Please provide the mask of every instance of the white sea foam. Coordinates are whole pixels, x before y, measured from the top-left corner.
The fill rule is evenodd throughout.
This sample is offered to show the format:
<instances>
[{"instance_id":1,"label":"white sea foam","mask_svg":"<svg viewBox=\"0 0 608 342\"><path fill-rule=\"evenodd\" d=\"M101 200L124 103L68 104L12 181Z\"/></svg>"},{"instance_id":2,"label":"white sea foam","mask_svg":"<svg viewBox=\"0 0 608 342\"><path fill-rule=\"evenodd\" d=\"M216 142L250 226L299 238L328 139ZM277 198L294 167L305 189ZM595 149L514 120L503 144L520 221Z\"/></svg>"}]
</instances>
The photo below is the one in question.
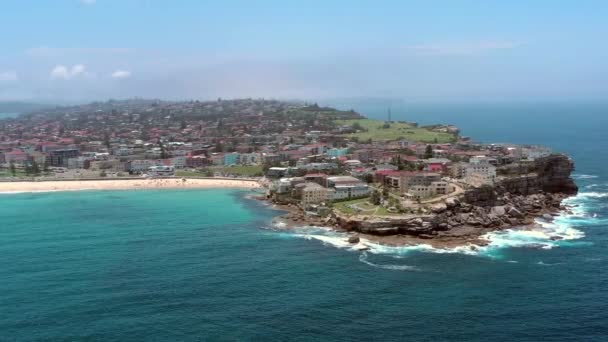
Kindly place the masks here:
<instances>
[{"instance_id":1,"label":"white sea foam","mask_svg":"<svg viewBox=\"0 0 608 342\"><path fill-rule=\"evenodd\" d=\"M365 251L359 256L359 261L370 266L383 269L392 270L413 271L419 270L416 268L418 267L406 265L386 264L379 264L371 262L368 259L368 255Z\"/></svg>"},{"instance_id":2,"label":"white sea foam","mask_svg":"<svg viewBox=\"0 0 608 342\"><path fill-rule=\"evenodd\" d=\"M601 193L580 193L579 195L565 200L564 204L571 206L569 213L563 213L550 222L543 220L536 220L537 226L531 229L510 229L484 234L481 238L488 241L487 245L481 246L469 244L452 248L436 248L428 244L421 244L410 246L390 246L379 244L363 238L356 245L348 242L349 233L337 232L330 228L316 227L301 227L289 231L289 236L319 241L326 245L356 251L366 251L372 254L382 254L404 259L408 255L415 252L445 254L452 254L456 253L468 255L476 255L497 258L501 257L499 251L506 248L534 248L547 250L558 247L588 245L588 243L576 243L571 241L585 238L584 232L574 228L573 225L588 224L595 224L602 221L587 210L586 201L599 195L603 198L607 194Z\"/></svg>"},{"instance_id":3,"label":"white sea foam","mask_svg":"<svg viewBox=\"0 0 608 342\"><path fill-rule=\"evenodd\" d=\"M608 193L606 192L581 192L575 197L586 198L604 198L608 197Z\"/></svg>"},{"instance_id":4,"label":"white sea foam","mask_svg":"<svg viewBox=\"0 0 608 342\"><path fill-rule=\"evenodd\" d=\"M577 179L594 179L599 177L596 175L580 174L576 174L572 176L572 178Z\"/></svg>"}]
</instances>

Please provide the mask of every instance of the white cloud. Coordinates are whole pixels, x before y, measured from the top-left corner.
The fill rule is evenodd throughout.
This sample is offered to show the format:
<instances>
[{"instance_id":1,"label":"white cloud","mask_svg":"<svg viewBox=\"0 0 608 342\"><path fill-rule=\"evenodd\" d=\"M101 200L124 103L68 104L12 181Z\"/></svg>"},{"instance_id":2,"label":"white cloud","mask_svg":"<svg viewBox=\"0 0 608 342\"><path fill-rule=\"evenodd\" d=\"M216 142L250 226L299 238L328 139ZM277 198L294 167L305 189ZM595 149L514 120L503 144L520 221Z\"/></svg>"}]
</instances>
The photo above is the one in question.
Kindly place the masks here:
<instances>
[{"instance_id":1,"label":"white cloud","mask_svg":"<svg viewBox=\"0 0 608 342\"><path fill-rule=\"evenodd\" d=\"M96 0L80 0L81 3L85 5L94 5L96 2Z\"/></svg>"},{"instance_id":2,"label":"white cloud","mask_svg":"<svg viewBox=\"0 0 608 342\"><path fill-rule=\"evenodd\" d=\"M17 73L14 71L8 71L4 72L0 72L0 82L3 82L18 81L18 78L19 80Z\"/></svg>"},{"instance_id":3,"label":"white cloud","mask_svg":"<svg viewBox=\"0 0 608 342\"><path fill-rule=\"evenodd\" d=\"M405 46L405 50L414 52L419 54L430 55L473 55L487 52L495 50L503 50L516 48L522 45L522 43L506 41L481 41L479 42L465 42L445 43L425 44Z\"/></svg>"},{"instance_id":4,"label":"white cloud","mask_svg":"<svg viewBox=\"0 0 608 342\"><path fill-rule=\"evenodd\" d=\"M117 70L112 73L111 72L111 77L117 79L121 79L128 78L131 76L131 72L126 70Z\"/></svg>"},{"instance_id":5,"label":"white cloud","mask_svg":"<svg viewBox=\"0 0 608 342\"><path fill-rule=\"evenodd\" d=\"M50 75L52 79L58 79L69 80L86 74L86 67L81 64L77 64L69 68L63 65L58 65L53 68Z\"/></svg>"}]
</instances>

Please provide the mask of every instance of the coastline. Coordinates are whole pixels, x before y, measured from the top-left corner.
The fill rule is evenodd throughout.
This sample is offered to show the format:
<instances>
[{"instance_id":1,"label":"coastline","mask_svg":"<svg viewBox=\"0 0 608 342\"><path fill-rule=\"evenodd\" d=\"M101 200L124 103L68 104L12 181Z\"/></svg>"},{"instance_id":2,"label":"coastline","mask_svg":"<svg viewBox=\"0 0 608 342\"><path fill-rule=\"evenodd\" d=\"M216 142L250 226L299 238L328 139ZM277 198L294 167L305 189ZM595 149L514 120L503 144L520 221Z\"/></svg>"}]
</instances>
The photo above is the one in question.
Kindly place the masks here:
<instances>
[{"instance_id":1,"label":"coastline","mask_svg":"<svg viewBox=\"0 0 608 342\"><path fill-rule=\"evenodd\" d=\"M487 236L497 233L510 231L515 232L543 232L548 234L551 241L556 241L564 239L557 234L552 234L550 229L545 228L544 224L553 224L555 219L563 216L572 214L572 206L565 205L560 208L547 208L534 214L528 213L524 223L520 225L510 225L498 227L462 226L434 235L421 234L417 236L405 234L383 235L372 234L345 229L330 218L323 218L306 215L297 206L291 205L272 204L273 208L285 212L274 217L272 221L275 228L279 230L292 231L309 227L327 229L334 232L345 234L344 242L348 243L356 249L367 250L366 244L375 244L387 247L405 247L428 246L435 249L445 251L465 248L473 253L492 244L492 240ZM540 247L531 242L530 247ZM351 237L356 237L354 241L350 241Z\"/></svg>"},{"instance_id":2,"label":"coastline","mask_svg":"<svg viewBox=\"0 0 608 342\"><path fill-rule=\"evenodd\" d=\"M140 179L105 179L83 180L51 180L29 181L4 181L0 182L0 193L44 192L57 191L101 190L128 190L169 189L196 189L219 188L256 189L262 187L257 181L249 179L239 179L221 178L217 179L209 178L166 178L148 179L142 178Z\"/></svg>"}]
</instances>

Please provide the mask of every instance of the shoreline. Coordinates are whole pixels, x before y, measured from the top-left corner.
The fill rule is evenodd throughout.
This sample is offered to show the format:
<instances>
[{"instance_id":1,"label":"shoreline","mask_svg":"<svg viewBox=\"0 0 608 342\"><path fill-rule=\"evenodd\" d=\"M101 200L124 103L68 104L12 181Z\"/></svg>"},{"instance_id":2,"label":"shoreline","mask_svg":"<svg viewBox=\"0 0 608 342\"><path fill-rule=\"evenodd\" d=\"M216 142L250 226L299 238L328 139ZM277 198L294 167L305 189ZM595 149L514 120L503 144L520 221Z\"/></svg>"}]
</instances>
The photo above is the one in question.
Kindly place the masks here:
<instances>
[{"instance_id":1,"label":"shoreline","mask_svg":"<svg viewBox=\"0 0 608 342\"><path fill-rule=\"evenodd\" d=\"M185 178L127 179L104 179L82 180L49 180L27 181L4 181L0 182L0 194L39 192L70 191L105 190L139 190L162 189L202 189L223 188L246 189L256 189L261 188L259 182L250 179L210 178L189 178Z\"/></svg>"},{"instance_id":2,"label":"shoreline","mask_svg":"<svg viewBox=\"0 0 608 342\"><path fill-rule=\"evenodd\" d=\"M489 233L494 233L511 230L516 231L532 231L545 229L538 220L542 220L545 215L549 215L554 218L571 212L571 208L567 207L563 209L543 210L539 215L526 215L528 223L503 227L485 227L463 226L455 228L448 232L442 232L431 237L423 237L405 234L385 235L377 235L349 230L345 229L338 224L334 224L326 218L320 218L307 216L303 218L301 209L293 205L272 204L273 209L283 211L283 213L274 217L272 221L275 228L288 231L306 227L318 227L341 233L347 233L351 237L357 237L357 242L351 243L354 247L361 240L388 247L413 247L423 245L427 245L437 249L449 250L459 248L468 248L474 251L489 245L493 242L483 237ZM546 223L552 223L554 219L550 219ZM347 237L344 242L349 242ZM265 199L257 198L262 201Z\"/></svg>"}]
</instances>

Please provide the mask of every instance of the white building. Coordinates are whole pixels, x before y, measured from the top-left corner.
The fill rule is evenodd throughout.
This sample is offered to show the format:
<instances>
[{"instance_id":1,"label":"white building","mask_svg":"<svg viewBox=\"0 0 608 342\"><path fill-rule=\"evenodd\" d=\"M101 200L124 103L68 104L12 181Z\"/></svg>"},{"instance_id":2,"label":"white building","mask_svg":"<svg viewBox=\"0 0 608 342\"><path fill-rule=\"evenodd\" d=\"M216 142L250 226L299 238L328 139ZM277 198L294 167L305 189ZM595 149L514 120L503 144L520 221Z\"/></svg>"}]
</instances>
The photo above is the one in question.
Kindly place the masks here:
<instances>
[{"instance_id":1,"label":"white building","mask_svg":"<svg viewBox=\"0 0 608 342\"><path fill-rule=\"evenodd\" d=\"M153 176L174 176L175 174L175 170L173 166L153 166L148 169L148 175Z\"/></svg>"},{"instance_id":2,"label":"white building","mask_svg":"<svg viewBox=\"0 0 608 342\"><path fill-rule=\"evenodd\" d=\"M302 190L301 204L305 205L314 204L319 204L328 200L327 196L328 192L327 189L315 183L306 183L305 187Z\"/></svg>"},{"instance_id":3,"label":"white building","mask_svg":"<svg viewBox=\"0 0 608 342\"><path fill-rule=\"evenodd\" d=\"M465 181L470 184L476 186L487 184L494 184L496 177L496 167L488 163L481 163L479 164L469 164L465 169Z\"/></svg>"},{"instance_id":4,"label":"white building","mask_svg":"<svg viewBox=\"0 0 608 342\"><path fill-rule=\"evenodd\" d=\"M426 198L448 194L452 191L448 182L442 181L436 181L431 183L428 185L417 185L411 186L408 190L408 194L412 197L417 199L421 199Z\"/></svg>"}]
</instances>

